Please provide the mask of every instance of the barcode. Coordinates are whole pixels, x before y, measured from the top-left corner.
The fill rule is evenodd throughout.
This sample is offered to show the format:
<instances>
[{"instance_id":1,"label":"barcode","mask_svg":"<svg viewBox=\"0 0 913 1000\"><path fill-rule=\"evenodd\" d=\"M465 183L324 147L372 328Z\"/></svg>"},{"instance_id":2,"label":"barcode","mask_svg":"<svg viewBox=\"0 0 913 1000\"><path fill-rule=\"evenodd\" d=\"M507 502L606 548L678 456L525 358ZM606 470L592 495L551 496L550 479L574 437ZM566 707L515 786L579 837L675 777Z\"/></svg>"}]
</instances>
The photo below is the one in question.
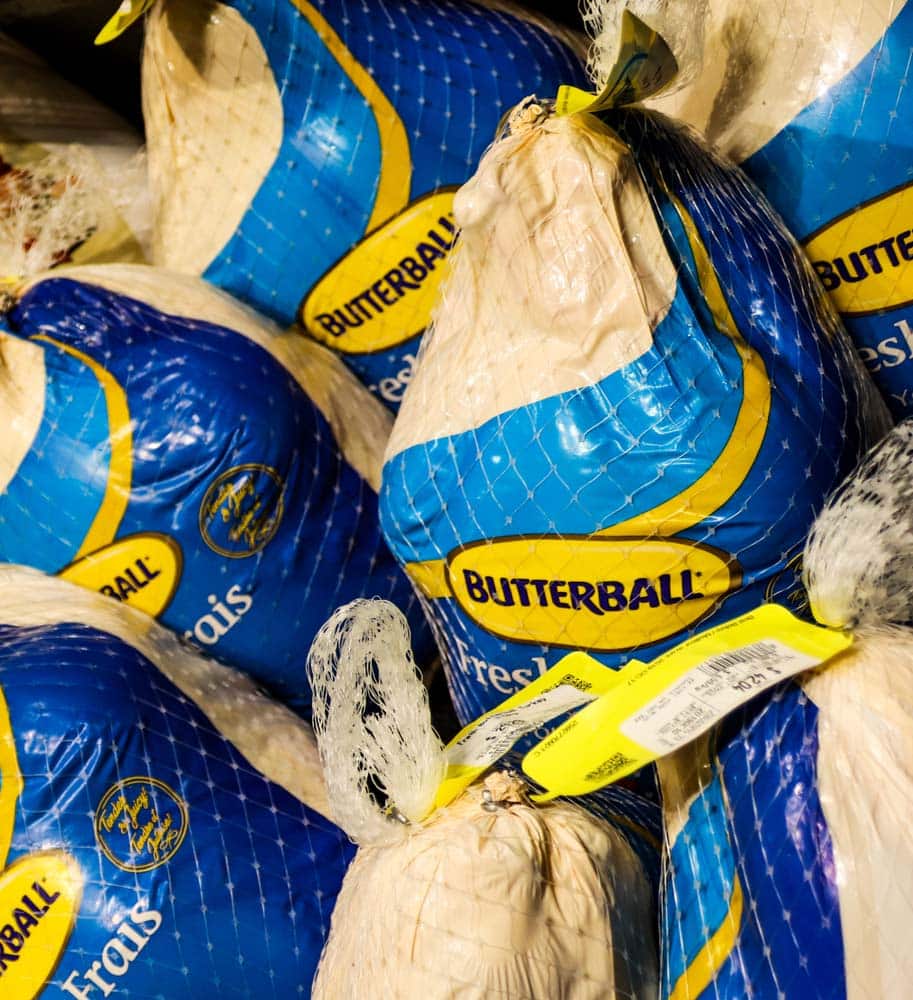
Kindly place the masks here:
<instances>
[{"instance_id":1,"label":"barcode","mask_svg":"<svg viewBox=\"0 0 913 1000\"><path fill-rule=\"evenodd\" d=\"M555 683L554 687L562 685L569 685L583 692L589 692L592 688L592 683L584 679L572 674L566 674Z\"/></svg>"},{"instance_id":2,"label":"barcode","mask_svg":"<svg viewBox=\"0 0 913 1000\"><path fill-rule=\"evenodd\" d=\"M590 781L598 780L607 778L622 769L635 763L635 759L631 758L620 752L616 752L596 768L585 775L585 780Z\"/></svg>"},{"instance_id":3,"label":"barcode","mask_svg":"<svg viewBox=\"0 0 913 1000\"><path fill-rule=\"evenodd\" d=\"M775 643L760 641L743 648L708 659L699 665L699 670L709 676L715 676L721 673L726 673L734 666L764 662L780 657L780 653Z\"/></svg>"}]
</instances>

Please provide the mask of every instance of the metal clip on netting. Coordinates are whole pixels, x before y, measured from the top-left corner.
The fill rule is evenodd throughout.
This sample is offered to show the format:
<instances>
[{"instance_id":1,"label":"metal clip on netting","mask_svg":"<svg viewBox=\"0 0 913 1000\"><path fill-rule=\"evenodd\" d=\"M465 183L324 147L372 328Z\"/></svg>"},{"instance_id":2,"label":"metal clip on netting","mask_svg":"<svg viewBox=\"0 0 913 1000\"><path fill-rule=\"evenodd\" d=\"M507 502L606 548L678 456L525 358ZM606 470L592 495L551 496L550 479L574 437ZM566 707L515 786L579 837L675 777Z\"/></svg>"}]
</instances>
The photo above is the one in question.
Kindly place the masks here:
<instances>
[{"instance_id":1,"label":"metal clip on netting","mask_svg":"<svg viewBox=\"0 0 913 1000\"><path fill-rule=\"evenodd\" d=\"M833 495L819 515L807 540L804 559L804 578L814 615L821 623L840 628L867 625L908 624L913 620L913 433L913 421L906 421L895 428L879 445L870 452Z\"/></svg>"},{"instance_id":2,"label":"metal clip on netting","mask_svg":"<svg viewBox=\"0 0 913 1000\"><path fill-rule=\"evenodd\" d=\"M362 845L387 843L404 837L409 824L422 820L429 812L446 767L443 747L432 727L427 693L413 660L408 623L396 606L381 600L357 600L337 610L316 636L307 663L313 694L313 724L324 769L334 819L352 839Z\"/></svg>"}]
</instances>

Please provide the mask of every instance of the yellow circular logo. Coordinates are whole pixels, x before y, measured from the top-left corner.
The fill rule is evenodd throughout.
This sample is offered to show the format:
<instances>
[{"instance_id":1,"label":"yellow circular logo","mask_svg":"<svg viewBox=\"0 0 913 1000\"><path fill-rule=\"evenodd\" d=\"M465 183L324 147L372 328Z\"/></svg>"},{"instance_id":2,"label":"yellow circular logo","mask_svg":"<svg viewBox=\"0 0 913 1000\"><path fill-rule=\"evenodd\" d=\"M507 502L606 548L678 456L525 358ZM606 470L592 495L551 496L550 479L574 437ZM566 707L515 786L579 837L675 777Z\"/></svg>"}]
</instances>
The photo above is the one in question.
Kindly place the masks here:
<instances>
[{"instance_id":1,"label":"yellow circular logo","mask_svg":"<svg viewBox=\"0 0 913 1000\"><path fill-rule=\"evenodd\" d=\"M130 872L144 872L158 867L174 856L186 836L188 825L188 811L185 803L168 785L156 779L136 775L119 781L108 790L96 809L94 823L96 838L105 856L120 869Z\"/></svg>"},{"instance_id":2,"label":"yellow circular logo","mask_svg":"<svg viewBox=\"0 0 913 1000\"><path fill-rule=\"evenodd\" d=\"M276 471L268 466L251 463L234 467L218 476L210 485L205 494L199 511L199 529L206 544L214 551L229 558L245 558L262 550L277 532L284 510L284 484Z\"/></svg>"}]
</instances>

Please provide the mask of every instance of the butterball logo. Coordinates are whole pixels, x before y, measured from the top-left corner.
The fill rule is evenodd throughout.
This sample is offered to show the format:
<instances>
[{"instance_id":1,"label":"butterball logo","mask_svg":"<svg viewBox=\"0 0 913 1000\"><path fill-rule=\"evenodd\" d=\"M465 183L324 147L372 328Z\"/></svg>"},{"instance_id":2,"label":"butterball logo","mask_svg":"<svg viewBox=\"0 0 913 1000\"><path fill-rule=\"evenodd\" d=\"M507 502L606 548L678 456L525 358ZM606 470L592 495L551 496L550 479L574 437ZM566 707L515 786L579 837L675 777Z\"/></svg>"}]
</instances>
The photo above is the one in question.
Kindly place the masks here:
<instances>
[{"instance_id":1,"label":"butterball logo","mask_svg":"<svg viewBox=\"0 0 913 1000\"><path fill-rule=\"evenodd\" d=\"M120 869L131 872L144 872L159 867L176 854L186 836L188 825L188 814L186 805L176 792L162 781L147 777L137 776L123 779L111 787L99 803L94 816L94 827L97 841L104 855Z\"/></svg>"},{"instance_id":2,"label":"butterball logo","mask_svg":"<svg viewBox=\"0 0 913 1000\"><path fill-rule=\"evenodd\" d=\"M742 572L734 557L718 549L686 540L568 536L539 538L519 537L478 543L458 549L447 558L448 586L463 611L478 625L492 634L515 642L607 652L625 651L657 642L685 631L713 612L723 598L739 586Z\"/></svg>"},{"instance_id":3,"label":"butterball logo","mask_svg":"<svg viewBox=\"0 0 913 1000\"><path fill-rule=\"evenodd\" d=\"M913 300L913 226L907 225L913 211L913 184L908 183L854 207L805 239L804 246L825 289L830 292L839 311L845 315L860 316L911 304Z\"/></svg>"},{"instance_id":4,"label":"butterball logo","mask_svg":"<svg viewBox=\"0 0 913 1000\"><path fill-rule=\"evenodd\" d=\"M283 481L274 469L261 464L245 464L231 468L217 477L208 488L201 504L199 516L199 529L206 544L218 554L231 558L244 558L261 551L273 537L278 529L284 510Z\"/></svg>"}]
</instances>

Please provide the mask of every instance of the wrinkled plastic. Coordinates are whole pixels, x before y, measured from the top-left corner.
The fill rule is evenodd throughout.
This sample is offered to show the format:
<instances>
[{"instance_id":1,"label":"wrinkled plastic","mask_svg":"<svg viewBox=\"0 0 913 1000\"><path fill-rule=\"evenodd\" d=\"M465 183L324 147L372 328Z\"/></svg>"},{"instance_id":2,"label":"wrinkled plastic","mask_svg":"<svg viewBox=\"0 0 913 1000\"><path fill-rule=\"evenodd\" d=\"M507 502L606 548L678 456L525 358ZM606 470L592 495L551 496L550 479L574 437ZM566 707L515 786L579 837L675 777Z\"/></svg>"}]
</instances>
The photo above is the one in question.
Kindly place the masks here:
<instances>
[{"instance_id":1,"label":"wrinkled plastic","mask_svg":"<svg viewBox=\"0 0 913 1000\"><path fill-rule=\"evenodd\" d=\"M664 36L692 78L679 92L659 96L650 104L701 129L716 147L742 164L807 251L895 418L913 414L913 339L909 306L913 298L913 241L905 221L910 211L910 160L913 95L908 84L909 51L913 42L913 5L903 0L842 0L796 5L775 0L707 0L702 7L642 0L595 2L610 22L620 6L629 6ZM695 52L694 38L703 39Z\"/></svg>"},{"instance_id":2,"label":"wrinkled plastic","mask_svg":"<svg viewBox=\"0 0 913 1000\"><path fill-rule=\"evenodd\" d=\"M0 891L3 995L29 1000L67 995L89 997L117 990L142 1000L185 1000L216 990L219 997L286 997L310 986L342 877L353 852L343 833L318 811L327 807L312 734L303 722L256 691L247 678L199 656L145 616L85 590L25 568L1 566L0 575Z\"/></svg>"},{"instance_id":3,"label":"wrinkled plastic","mask_svg":"<svg viewBox=\"0 0 913 1000\"><path fill-rule=\"evenodd\" d=\"M815 512L885 425L885 413L803 256L755 188L684 128L637 109L557 117L532 100L521 106L454 203L462 233L451 274L388 448L380 496L385 536L426 600L445 647L449 680L460 719L471 720L554 664L566 649L584 648L612 667L653 657L706 624L717 624L771 599L801 609L805 600L797 574L798 558Z\"/></svg>"},{"instance_id":4,"label":"wrinkled plastic","mask_svg":"<svg viewBox=\"0 0 913 1000\"><path fill-rule=\"evenodd\" d=\"M377 0L277 0L223 4L179 0L158 6L149 17L144 57L144 110L156 211L155 262L172 269L201 274L285 325L297 319L307 333L338 352L375 394L395 410L410 380L437 287L447 269L455 234L451 213L454 188L468 179L506 111L528 91L554 95L560 84L585 82L580 56L586 43L511 4L409 0L392 6Z\"/></svg>"},{"instance_id":5,"label":"wrinkled plastic","mask_svg":"<svg viewBox=\"0 0 913 1000\"><path fill-rule=\"evenodd\" d=\"M376 504L380 456L389 428L389 416L330 352L294 334L286 334L202 281L138 266L71 270L31 284L6 319L11 333L0 337L5 363L0 380L0 404L10 429L0 461L0 557L56 573L144 610L203 650L242 669L304 712L310 701L304 669L305 652L321 623L340 601L367 595L388 596L409 612L421 664L433 657L433 644L411 590L380 536Z\"/></svg>"},{"instance_id":6,"label":"wrinkled plastic","mask_svg":"<svg viewBox=\"0 0 913 1000\"><path fill-rule=\"evenodd\" d=\"M315 729L333 817L361 845L341 891L313 992L316 998L359 997L484 997L650 998L656 995L657 971L654 941L655 806L620 788L576 803L564 800L537 807L529 799L530 788L502 763L444 808L430 812L444 769L446 752L433 732L426 698L412 661L406 620L385 601L359 601L339 609L322 628L310 651L308 668L314 692Z\"/></svg>"},{"instance_id":7,"label":"wrinkled plastic","mask_svg":"<svg viewBox=\"0 0 913 1000\"><path fill-rule=\"evenodd\" d=\"M650 886L633 849L611 824L598 820L578 805L563 801L540 807L529 804L522 781L497 771L396 846L360 848L344 882L314 989L314 998L420 996L442 1000L455 995L480 1000L494 995L515 1000L525 997L608 998L651 998L656 996L657 977Z\"/></svg>"},{"instance_id":8,"label":"wrinkled plastic","mask_svg":"<svg viewBox=\"0 0 913 1000\"><path fill-rule=\"evenodd\" d=\"M913 962L905 937L913 885L913 851L906 833L913 792L913 631L901 624L910 619L909 584L913 570L907 524L910 514L909 426L901 426L876 447L830 499L816 521L804 554L804 575L815 614L833 627L854 626L855 644L822 667L755 700L712 734L660 763L667 845L663 910L663 997L732 1000L751 994L809 998L898 998L906 996Z\"/></svg>"}]
</instances>

